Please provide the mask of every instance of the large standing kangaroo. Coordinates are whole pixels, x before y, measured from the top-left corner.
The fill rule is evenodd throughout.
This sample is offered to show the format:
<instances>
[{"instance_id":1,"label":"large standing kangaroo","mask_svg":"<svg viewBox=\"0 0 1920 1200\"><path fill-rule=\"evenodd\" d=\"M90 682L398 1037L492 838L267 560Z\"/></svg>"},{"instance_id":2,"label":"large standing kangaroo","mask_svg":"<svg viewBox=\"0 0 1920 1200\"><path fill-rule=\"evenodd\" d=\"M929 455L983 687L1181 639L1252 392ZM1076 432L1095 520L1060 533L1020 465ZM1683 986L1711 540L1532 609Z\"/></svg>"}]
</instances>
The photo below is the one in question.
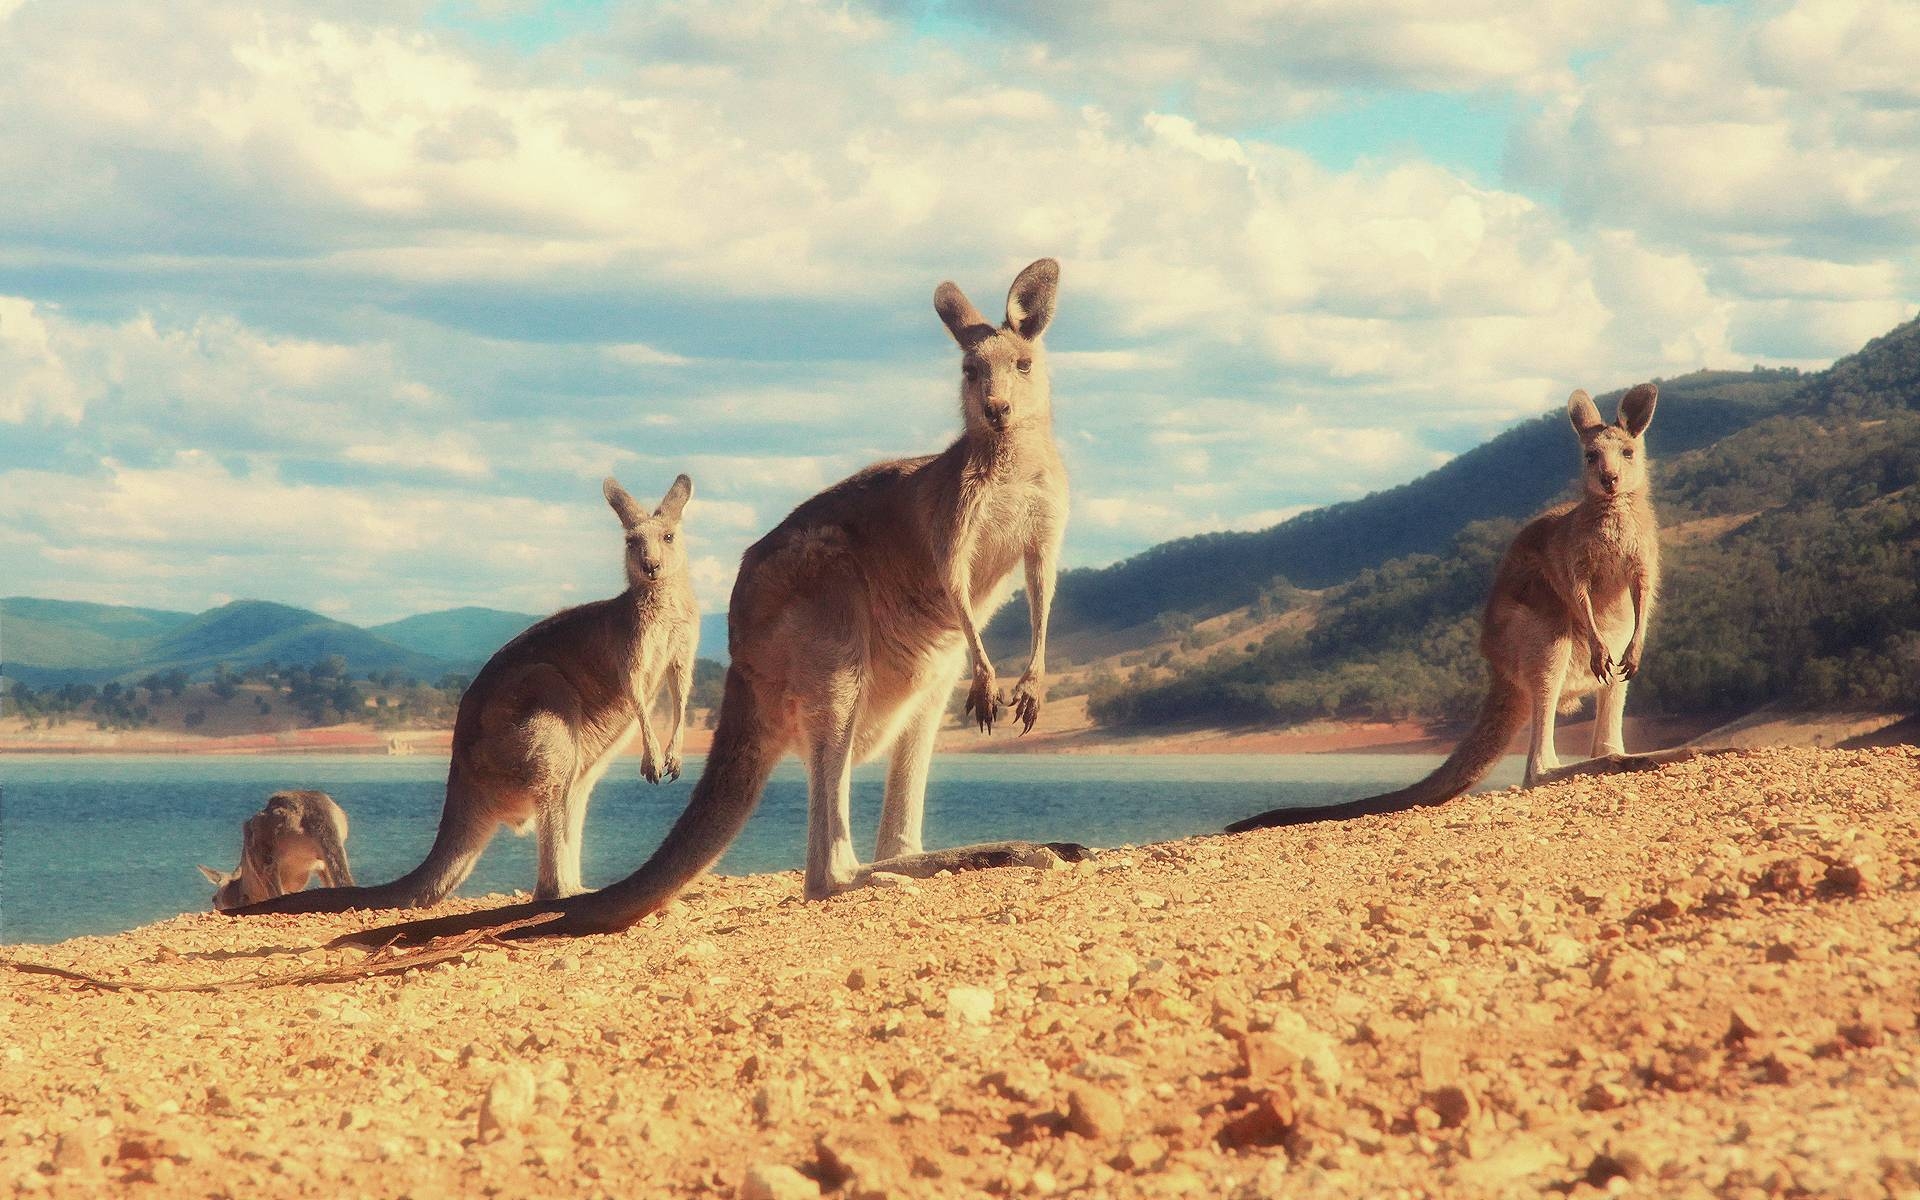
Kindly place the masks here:
<instances>
[{"instance_id":1,"label":"large standing kangaroo","mask_svg":"<svg viewBox=\"0 0 1920 1200\"><path fill-rule=\"evenodd\" d=\"M1483 617L1481 649L1491 671L1489 690L1474 725L1446 761L1426 778L1396 792L1332 806L1274 809L1229 825L1228 832L1377 814L1448 801L1478 784L1506 752L1507 745L1531 716L1532 734L1524 778L1529 788L1560 767L1554 742L1556 712L1572 709L1586 693L1598 691L1592 756L1624 756L1622 722L1628 683L1638 671L1659 583L1659 537L1651 496L1644 436L1657 406L1657 386L1648 382L1630 389L1619 402L1617 423L1606 424L1586 391L1577 389L1569 398L1568 415L1582 448L1584 496L1550 509L1522 527L1502 559Z\"/></svg>"},{"instance_id":2,"label":"large standing kangaroo","mask_svg":"<svg viewBox=\"0 0 1920 1200\"><path fill-rule=\"evenodd\" d=\"M529 627L493 655L462 694L455 722L443 810L433 845L420 866L388 884L306 890L229 911L231 915L332 912L364 908L423 907L439 902L467 877L501 824L537 832L536 898L555 899L578 893L584 819L593 788L637 732L642 746L641 774L651 782L679 778L684 727L694 669L699 617L680 528L693 483L680 474L657 508L649 513L612 478L605 480L602 493L624 526L627 588L621 595L564 610ZM672 696L665 744L655 730L650 708L663 683Z\"/></svg>"},{"instance_id":3,"label":"large standing kangaroo","mask_svg":"<svg viewBox=\"0 0 1920 1200\"><path fill-rule=\"evenodd\" d=\"M988 865L1010 859L1019 847L1006 844L923 855L922 812L934 737L963 664L971 663L967 711L988 732L1002 707L1030 729L1042 703L1047 623L1067 509L1066 476L1052 436L1048 375L1041 338L1054 312L1059 265L1043 258L1019 273L1008 295L1004 323L990 324L951 281L935 290L934 307L961 350L962 435L941 453L874 465L804 502L744 554L729 608L731 661L711 753L686 809L650 859L630 876L590 895L364 931L344 941L376 944L413 941L558 912L515 935L583 934L620 930L659 908L717 860L744 827L776 762L797 749L808 770L809 816L805 886L808 898L823 898L858 883L861 873L849 826L850 772L855 762L887 753L889 760L875 866L917 874L942 865ZM979 631L1007 596L1015 567L1024 565L1032 635L1029 667L1003 699Z\"/></svg>"}]
</instances>

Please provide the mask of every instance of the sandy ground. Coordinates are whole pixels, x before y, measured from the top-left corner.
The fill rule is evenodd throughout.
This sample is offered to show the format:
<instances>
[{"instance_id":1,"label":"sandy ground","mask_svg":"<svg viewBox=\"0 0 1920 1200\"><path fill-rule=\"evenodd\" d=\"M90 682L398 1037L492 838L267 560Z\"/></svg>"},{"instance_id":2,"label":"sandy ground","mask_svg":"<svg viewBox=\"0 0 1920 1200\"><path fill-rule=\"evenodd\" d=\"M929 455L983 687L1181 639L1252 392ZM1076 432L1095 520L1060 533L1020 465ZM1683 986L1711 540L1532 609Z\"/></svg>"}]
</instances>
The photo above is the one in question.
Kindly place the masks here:
<instances>
[{"instance_id":1,"label":"sandy ground","mask_svg":"<svg viewBox=\"0 0 1920 1200\"><path fill-rule=\"evenodd\" d=\"M1108 852L1091 861L906 882L805 905L796 874L709 881L623 936L475 949L456 962L352 983L201 994L104 993L19 974L0 993L0 1185L22 1193L162 1195L1041 1196L1920 1196L1920 750L1772 750L1466 798L1434 811ZM233 920L193 914L121 935L5 952L114 978L202 982L353 961L353 952L299 951L366 922L360 917Z\"/></svg>"}]
</instances>

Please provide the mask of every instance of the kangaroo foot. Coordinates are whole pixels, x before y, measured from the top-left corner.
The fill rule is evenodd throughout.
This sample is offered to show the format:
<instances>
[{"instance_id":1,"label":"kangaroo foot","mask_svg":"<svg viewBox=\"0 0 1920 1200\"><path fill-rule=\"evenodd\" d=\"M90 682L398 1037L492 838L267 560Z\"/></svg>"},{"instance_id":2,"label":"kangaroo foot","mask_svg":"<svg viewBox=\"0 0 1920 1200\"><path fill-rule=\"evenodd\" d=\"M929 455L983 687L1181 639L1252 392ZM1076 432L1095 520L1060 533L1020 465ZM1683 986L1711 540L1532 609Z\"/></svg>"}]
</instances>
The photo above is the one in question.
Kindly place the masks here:
<instances>
[{"instance_id":1,"label":"kangaroo foot","mask_svg":"<svg viewBox=\"0 0 1920 1200\"><path fill-rule=\"evenodd\" d=\"M856 875L853 886L867 886L876 872L920 878L928 878L942 871L955 872L1013 866L1041 865L1049 854L1071 863L1092 857L1093 851L1078 843L1056 842L1038 843L1023 841L1006 841L957 847L884 859L863 866Z\"/></svg>"},{"instance_id":2,"label":"kangaroo foot","mask_svg":"<svg viewBox=\"0 0 1920 1200\"><path fill-rule=\"evenodd\" d=\"M1608 754L1542 773L1530 786L1583 776L1625 774L1657 769L1668 764L1690 761L1698 758L1740 753L1737 749L1728 747L1718 748L1680 747L1667 750L1638 754Z\"/></svg>"}]
</instances>

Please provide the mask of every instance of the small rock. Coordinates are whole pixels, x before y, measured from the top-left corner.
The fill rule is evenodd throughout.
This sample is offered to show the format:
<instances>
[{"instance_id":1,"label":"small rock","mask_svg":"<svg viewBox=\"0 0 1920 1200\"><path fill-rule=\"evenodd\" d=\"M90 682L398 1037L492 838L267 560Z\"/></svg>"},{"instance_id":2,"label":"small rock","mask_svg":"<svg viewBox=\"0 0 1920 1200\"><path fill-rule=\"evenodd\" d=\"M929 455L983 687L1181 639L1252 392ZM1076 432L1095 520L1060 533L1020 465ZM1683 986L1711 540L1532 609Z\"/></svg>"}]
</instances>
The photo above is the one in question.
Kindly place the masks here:
<instances>
[{"instance_id":1,"label":"small rock","mask_svg":"<svg viewBox=\"0 0 1920 1200\"><path fill-rule=\"evenodd\" d=\"M561 973L571 973L576 971L580 968L581 960L576 956L568 954L559 956L550 962L549 969Z\"/></svg>"},{"instance_id":2,"label":"small rock","mask_svg":"<svg viewBox=\"0 0 1920 1200\"><path fill-rule=\"evenodd\" d=\"M1133 898L1136 906L1145 909L1164 909L1168 903L1166 897L1158 893L1147 890L1135 891Z\"/></svg>"},{"instance_id":3,"label":"small rock","mask_svg":"<svg viewBox=\"0 0 1920 1200\"><path fill-rule=\"evenodd\" d=\"M478 1113L478 1135L482 1141L523 1128L532 1117L537 1085L532 1072L525 1065L509 1064L499 1071L488 1086Z\"/></svg>"},{"instance_id":4,"label":"small rock","mask_svg":"<svg viewBox=\"0 0 1920 1200\"><path fill-rule=\"evenodd\" d=\"M61 1134L56 1142L52 1158L53 1165L59 1170L90 1170L100 1167L105 1157L105 1148L97 1131L89 1126L82 1125Z\"/></svg>"},{"instance_id":5,"label":"small rock","mask_svg":"<svg viewBox=\"0 0 1920 1200\"><path fill-rule=\"evenodd\" d=\"M1865 859L1857 859L1849 861L1837 862L1828 867L1825 874L1825 884L1836 892L1851 895L1861 895L1875 890L1879 882L1878 872L1873 861Z\"/></svg>"},{"instance_id":6,"label":"small rock","mask_svg":"<svg viewBox=\"0 0 1920 1200\"><path fill-rule=\"evenodd\" d=\"M950 1023L958 1025L983 1026L991 1023L995 1000L993 993L987 989L968 986L950 988L946 994L947 1016Z\"/></svg>"},{"instance_id":7,"label":"small rock","mask_svg":"<svg viewBox=\"0 0 1920 1200\"><path fill-rule=\"evenodd\" d=\"M1590 1111L1609 1111L1625 1105L1629 1099L1629 1093L1620 1084L1604 1081L1596 1081L1585 1092L1580 1106Z\"/></svg>"},{"instance_id":8,"label":"small rock","mask_svg":"<svg viewBox=\"0 0 1920 1200\"><path fill-rule=\"evenodd\" d=\"M819 1185L793 1168L782 1164L757 1164L748 1169L740 1190L740 1200L813 1200L821 1195Z\"/></svg>"},{"instance_id":9,"label":"small rock","mask_svg":"<svg viewBox=\"0 0 1920 1200\"><path fill-rule=\"evenodd\" d=\"M1749 1009L1737 1007L1730 1011L1728 1027L1723 1040L1730 1045L1757 1036L1762 1029Z\"/></svg>"},{"instance_id":10,"label":"small rock","mask_svg":"<svg viewBox=\"0 0 1920 1200\"><path fill-rule=\"evenodd\" d=\"M994 1089L1007 1098L1029 1104L1039 1101L1048 1092L1050 1081L1043 1066L1032 1066L999 1070L986 1074L981 1081L984 1086Z\"/></svg>"},{"instance_id":11,"label":"small rock","mask_svg":"<svg viewBox=\"0 0 1920 1200\"><path fill-rule=\"evenodd\" d=\"M1139 1138L1129 1141L1122 1149L1119 1157L1120 1163L1125 1169L1136 1171L1150 1170L1166 1157L1166 1148L1154 1138Z\"/></svg>"},{"instance_id":12,"label":"small rock","mask_svg":"<svg viewBox=\"0 0 1920 1200\"><path fill-rule=\"evenodd\" d=\"M1634 1181L1641 1179L1647 1174L1646 1163L1632 1151L1598 1153L1590 1163L1585 1174L1586 1181L1593 1187L1606 1188L1610 1180L1618 1178Z\"/></svg>"},{"instance_id":13,"label":"small rock","mask_svg":"<svg viewBox=\"0 0 1920 1200\"><path fill-rule=\"evenodd\" d=\"M1117 1137L1124 1127L1125 1111L1119 1100L1104 1090L1085 1085L1075 1085L1068 1090L1067 1120L1070 1128L1081 1136L1090 1140L1105 1141Z\"/></svg>"},{"instance_id":14,"label":"small rock","mask_svg":"<svg viewBox=\"0 0 1920 1200\"><path fill-rule=\"evenodd\" d=\"M1455 1083L1441 1086L1428 1092L1425 1097L1426 1103L1439 1117L1443 1128L1460 1128L1470 1124L1480 1111L1478 1101L1473 1091L1462 1084Z\"/></svg>"},{"instance_id":15,"label":"small rock","mask_svg":"<svg viewBox=\"0 0 1920 1200\"><path fill-rule=\"evenodd\" d=\"M855 991L864 990L870 986L870 980L867 971L861 967L855 967L850 971L845 980L845 986L850 990Z\"/></svg>"},{"instance_id":16,"label":"small rock","mask_svg":"<svg viewBox=\"0 0 1920 1200\"><path fill-rule=\"evenodd\" d=\"M1219 1132L1216 1139L1221 1146L1230 1149L1277 1145L1282 1142L1295 1122L1296 1111L1292 1095L1286 1088L1272 1087L1259 1091L1250 1107L1227 1122Z\"/></svg>"}]
</instances>

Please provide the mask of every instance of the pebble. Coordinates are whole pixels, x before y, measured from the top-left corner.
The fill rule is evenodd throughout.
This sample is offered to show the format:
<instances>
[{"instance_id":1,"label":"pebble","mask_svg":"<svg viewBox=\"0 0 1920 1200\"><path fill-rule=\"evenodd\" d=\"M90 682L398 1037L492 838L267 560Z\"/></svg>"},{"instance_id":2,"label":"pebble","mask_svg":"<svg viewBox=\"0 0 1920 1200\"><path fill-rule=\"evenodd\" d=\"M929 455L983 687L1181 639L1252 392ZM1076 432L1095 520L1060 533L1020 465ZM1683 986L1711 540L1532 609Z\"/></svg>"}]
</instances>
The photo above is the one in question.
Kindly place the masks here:
<instances>
[{"instance_id":1,"label":"pebble","mask_svg":"<svg viewBox=\"0 0 1920 1200\"><path fill-rule=\"evenodd\" d=\"M960 986L949 989L946 995L946 1011L949 1022L953 1024L978 1027L990 1024L995 1005L995 995L987 989L970 986Z\"/></svg>"},{"instance_id":2,"label":"pebble","mask_svg":"<svg viewBox=\"0 0 1920 1200\"><path fill-rule=\"evenodd\" d=\"M788 1165L781 1164L758 1164L748 1168L739 1192L740 1200L813 1200L821 1195L819 1184Z\"/></svg>"},{"instance_id":3,"label":"pebble","mask_svg":"<svg viewBox=\"0 0 1920 1200\"><path fill-rule=\"evenodd\" d=\"M1067 1090L1067 1121L1070 1128L1084 1138L1103 1142L1118 1137L1125 1125L1125 1110L1119 1100L1106 1090L1078 1083Z\"/></svg>"},{"instance_id":4,"label":"pebble","mask_svg":"<svg viewBox=\"0 0 1920 1200\"><path fill-rule=\"evenodd\" d=\"M486 1089L478 1114L478 1135L482 1141L524 1128L533 1115L537 1085L532 1071L522 1064L508 1064L496 1074Z\"/></svg>"}]
</instances>

